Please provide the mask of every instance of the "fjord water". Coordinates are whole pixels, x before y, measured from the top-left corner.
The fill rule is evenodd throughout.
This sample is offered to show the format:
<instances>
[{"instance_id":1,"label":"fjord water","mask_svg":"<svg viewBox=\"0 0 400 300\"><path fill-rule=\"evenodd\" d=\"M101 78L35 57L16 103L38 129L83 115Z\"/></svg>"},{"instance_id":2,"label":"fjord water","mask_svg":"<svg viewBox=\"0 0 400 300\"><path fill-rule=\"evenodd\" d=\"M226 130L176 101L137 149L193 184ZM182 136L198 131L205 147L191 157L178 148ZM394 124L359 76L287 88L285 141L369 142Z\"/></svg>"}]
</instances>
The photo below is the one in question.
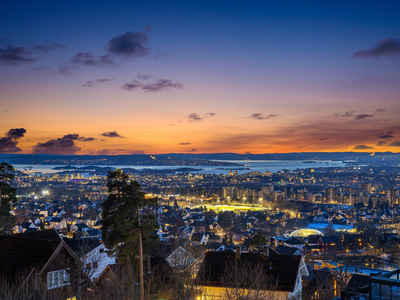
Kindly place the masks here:
<instances>
[{"instance_id":1,"label":"fjord water","mask_svg":"<svg viewBox=\"0 0 400 300\"><path fill-rule=\"evenodd\" d=\"M158 170L185 168L198 169L203 169L197 173L206 174L229 174L230 170L235 171L239 174L258 171L262 173L266 171L275 172L283 170L291 170L311 168L342 167L346 166L346 163L339 161L317 161L309 162L302 160L230 160L225 162L230 162L240 164L240 166L175 166L129 165L99 165L99 167L128 168L139 170L147 169ZM28 171L34 173L56 173L64 170L54 170L55 167L60 167L64 165L38 165L16 164L13 166L20 171ZM84 165L73 165L76 167L84 167ZM77 170L71 170L71 172L77 172Z\"/></svg>"}]
</instances>

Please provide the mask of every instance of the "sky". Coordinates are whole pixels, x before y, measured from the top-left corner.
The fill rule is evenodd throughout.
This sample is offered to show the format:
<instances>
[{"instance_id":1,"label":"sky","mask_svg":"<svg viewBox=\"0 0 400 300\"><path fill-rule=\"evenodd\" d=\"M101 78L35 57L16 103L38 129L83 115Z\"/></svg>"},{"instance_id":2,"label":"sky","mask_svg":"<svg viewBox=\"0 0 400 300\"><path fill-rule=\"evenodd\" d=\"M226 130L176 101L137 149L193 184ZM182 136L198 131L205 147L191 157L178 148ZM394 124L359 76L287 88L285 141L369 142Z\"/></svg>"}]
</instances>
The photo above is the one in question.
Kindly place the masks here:
<instances>
[{"instance_id":1,"label":"sky","mask_svg":"<svg viewBox=\"0 0 400 300\"><path fill-rule=\"evenodd\" d=\"M341 151L374 152L400 152L400 2L394 1L175 1L2 1L0 13L0 153L99 154L221 153L225 152L248 153L326 152Z\"/></svg>"}]
</instances>

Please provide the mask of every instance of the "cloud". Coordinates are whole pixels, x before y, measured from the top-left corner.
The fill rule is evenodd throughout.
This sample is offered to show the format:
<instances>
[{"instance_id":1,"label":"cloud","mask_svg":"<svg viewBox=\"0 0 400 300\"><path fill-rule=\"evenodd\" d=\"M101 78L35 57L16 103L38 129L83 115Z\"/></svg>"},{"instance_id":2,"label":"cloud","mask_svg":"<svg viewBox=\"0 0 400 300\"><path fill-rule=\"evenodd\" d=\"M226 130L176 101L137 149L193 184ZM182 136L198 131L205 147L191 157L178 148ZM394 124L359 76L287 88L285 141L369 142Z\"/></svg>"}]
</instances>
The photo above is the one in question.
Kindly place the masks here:
<instances>
[{"instance_id":1,"label":"cloud","mask_svg":"<svg viewBox=\"0 0 400 300\"><path fill-rule=\"evenodd\" d=\"M192 152L190 153L197 152L198 149L197 148L193 148L189 150L186 150L186 152Z\"/></svg>"},{"instance_id":2,"label":"cloud","mask_svg":"<svg viewBox=\"0 0 400 300\"><path fill-rule=\"evenodd\" d=\"M121 87L125 90L131 91L137 89L141 89L142 85L142 83L141 82L137 80L133 80L133 81L126 83Z\"/></svg>"},{"instance_id":3,"label":"cloud","mask_svg":"<svg viewBox=\"0 0 400 300\"><path fill-rule=\"evenodd\" d=\"M380 139L389 139L394 138L394 133L391 131L390 131L386 133L381 132L375 135Z\"/></svg>"},{"instance_id":4,"label":"cloud","mask_svg":"<svg viewBox=\"0 0 400 300\"><path fill-rule=\"evenodd\" d=\"M77 141L87 142L97 140L96 138L92 137L82 137L78 134L68 134L60 138L56 139L52 139L48 141L43 143L39 143L31 148L33 148L32 154L38 154L40 153L45 154L63 154L61 155L74 154L82 149L75 144L76 140Z\"/></svg>"},{"instance_id":5,"label":"cloud","mask_svg":"<svg viewBox=\"0 0 400 300\"><path fill-rule=\"evenodd\" d=\"M377 144L377 146L383 146L387 144L387 141L379 141Z\"/></svg>"},{"instance_id":6,"label":"cloud","mask_svg":"<svg viewBox=\"0 0 400 300\"><path fill-rule=\"evenodd\" d=\"M390 38L386 38L386 39L378 41L372 48L358 51L353 54L353 58L373 58L377 59L381 57L395 57L400 58L400 39Z\"/></svg>"},{"instance_id":7,"label":"cloud","mask_svg":"<svg viewBox=\"0 0 400 300\"><path fill-rule=\"evenodd\" d=\"M18 140L23 137L26 132L26 129L22 128L13 128L8 131L5 135L5 136L0 138L0 153L16 153L21 151L21 150L18 146L17 148Z\"/></svg>"},{"instance_id":8,"label":"cloud","mask_svg":"<svg viewBox=\"0 0 400 300\"><path fill-rule=\"evenodd\" d=\"M323 138L320 138L321 141L328 140L330 138L325 138L327 137Z\"/></svg>"},{"instance_id":9,"label":"cloud","mask_svg":"<svg viewBox=\"0 0 400 300\"><path fill-rule=\"evenodd\" d=\"M101 83L110 81L114 80L114 78L110 78L108 79L99 79L88 81L84 84L81 86L88 87L93 87L98 85L98 83Z\"/></svg>"},{"instance_id":10,"label":"cloud","mask_svg":"<svg viewBox=\"0 0 400 300\"><path fill-rule=\"evenodd\" d=\"M386 111L386 109L378 108L380 109L376 109L375 111L372 112L377 113L381 113Z\"/></svg>"},{"instance_id":11,"label":"cloud","mask_svg":"<svg viewBox=\"0 0 400 300\"><path fill-rule=\"evenodd\" d=\"M128 31L123 34L118 35L113 38L107 43L105 47L108 52L115 55L119 56L128 57L140 57L147 56L150 52L151 49L147 45L149 38L148 32L151 30L150 27L147 27L143 30L135 33L135 32Z\"/></svg>"},{"instance_id":12,"label":"cloud","mask_svg":"<svg viewBox=\"0 0 400 300\"><path fill-rule=\"evenodd\" d=\"M1 112L5 113L9 112L9 109L5 108L6 109L1 109Z\"/></svg>"},{"instance_id":13,"label":"cloud","mask_svg":"<svg viewBox=\"0 0 400 300\"><path fill-rule=\"evenodd\" d=\"M172 55L162 50L158 47L157 47L154 52L156 53L151 57L154 59L159 59L163 58L172 57Z\"/></svg>"},{"instance_id":14,"label":"cloud","mask_svg":"<svg viewBox=\"0 0 400 300\"><path fill-rule=\"evenodd\" d=\"M63 138L74 140L78 140L87 142L88 141L92 141L97 140L96 138L92 137L82 137L78 134L67 134L66 136L65 134Z\"/></svg>"},{"instance_id":15,"label":"cloud","mask_svg":"<svg viewBox=\"0 0 400 300\"><path fill-rule=\"evenodd\" d=\"M99 135L101 136L108 137L117 138L115 137L120 138L125 138L119 134L115 131L108 131L110 132L106 132Z\"/></svg>"},{"instance_id":16,"label":"cloud","mask_svg":"<svg viewBox=\"0 0 400 300\"><path fill-rule=\"evenodd\" d=\"M42 66L40 67L32 67L31 70L35 72L39 72L49 70L52 68L49 66Z\"/></svg>"},{"instance_id":17,"label":"cloud","mask_svg":"<svg viewBox=\"0 0 400 300\"><path fill-rule=\"evenodd\" d=\"M395 141L390 144L387 146L396 147L400 147L400 141Z\"/></svg>"},{"instance_id":18,"label":"cloud","mask_svg":"<svg viewBox=\"0 0 400 300\"><path fill-rule=\"evenodd\" d=\"M80 69L80 68L76 66L62 65L57 68L57 71L59 74L69 76L75 74L72 72Z\"/></svg>"},{"instance_id":19,"label":"cloud","mask_svg":"<svg viewBox=\"0 0 400 300\"><path fill-rule=\"evenodd\" d=\"M242 152L250 150L259 153L296 152L296 146L308 144L307 151L312 152L324 151L328 152L341 151L347 151L356 145L361 144L374 146L380 141L375 134L381 132L386 133L391 131L395 133L399 131L400 121L395 119L390 123L384 120L377 118L373 118L368 121L355 121L354 117L337 119L339 118L328 118L325 116L316 116L315 118L307 120L307 122L296 126L288 125L269 130L262 128L254 128L250 130L244 130L239 124L230 131L222 131L216 130L212 137L202 142L202 152L220 151L231 152ZM322 141L320 139L329 138Z\"/></svg>"},{"instance_id":20,"label":"cloud","mask_svg":"<svg viewBox=\"0 0 400 300\"><path fill-rule=\"evenodd\" d=\"M149 74L139 74L137 77L137 79L142 80L148 80L152 78L153 76Z\"/></svg>"},{"instance_id":21,"label":"cloud","mask_svg":"<svg viewBox=\"0 0 400 300\"><path fill-rule=\"evenodd\" d=\"M11 45L4 47L0 47L0 64L7 65L15 66L19 66L22 63L30 63L36 61L36 58L32 58L31 56L31 52L26 49L26 47L15 47Z\"/></svg>"},{"instance_id":22,"label":"cloud","mask_svg":"<svg viewBox=\"0 0 400 300\"><path fill-rule=\"evenodd\" d=\"M75 144L75 141L80 139L79 134L69 134L65 135L61 138L56 139L52 139L46 142L42 143L39 142L37 145L33 146L32 154L54 154L67 155L74 154L82 149Z\"/></svg>"},{"instance_id":23,"label":"cloud","mask_svg":"<svg viewBox=\"0 0 400 300\"><path fill-rule=\"evenodd\" d=\"M109 54L98 56L94 55L93 52L80 52L76 54L70 59L70 63L76 65L84 66L103 67L114 67L119 66Z\"/></svg>"},{"instance_id":24,"label":"cloud","mask_svg":"<svg viewBox=\"0 0 400 300\"><path fill-rule=\"evenodd\" d=\"M213 112L212 112L208 112L204 115L207 117L213 117L217 114Z\"/></svg>"},{"instance_id":25,"label":"cloud","mask_svg":"<svg viewBox=\"0 0 400 300\"><path fill-rule=\"evenodd\" d=\"M360 115L355 115L355 120L359 120L369 118L373 118L374 116L375 115L367 114L358 114Z\"/></svg>"},{"instance_id":26,"label":"cloud","mask_svg":"<svg viewBox=\"0 0 400 300\"><path fill-rule=\"evenodd\" d=\"M92 137L86 137L88 138L81 137L80 140L85 142L97 140L96 138Z\"/></svg>"},{"instance_id":27,"label":"cloud","mask_svg":"<svg viewBox=\"0 0 400 300\"><path fill-rule=\"evenodd\" d=\"M354 115L355 110L352 111L347 111L344 113L334 113L333 116L338 117L352 117L354 116L355 120L359 120L363 119L370 118L374 117L374 115L368 114L362 114Z\"/></svg>"},{"instance_id":28,"label":"cloud","mask_svg":"<svg viewBox=\"0 0 400 300\"><path fill-rule=\"evenodd\" d=\"M190 115L189 113L188 120L190 122L201 122L204 118L199 116L197 113L191 113Z\"/></svg>"},{"instance_id":29,"label":"cloud","mask_svg":"<svg viewBox=\"0 0 400 300\"><path fill-rule=\"evenodd\" d=\"M89 154L102 155L116 155L133 154L145 154L145 151L143 150L136 150L118 149L101 149L103 150L95 151L94 151Z\"/></svg>"},{"instance_id":30,"label":"cloud","mask_svg":"<svg viewBox=\"0 0 400 300\"><path fill-rule=\"evenodd\" d=\"M342 114L340 113L334 113L333 115L336 117L349 117L353 116L353 115L355 111L354 110L352 111L348 111Z\"/></svg>"},{"instance_id":31,"label":"cloud","mask_svg":"<svg viewBox=\"0 0 400 300\"><path fill-rule=\"evenodd\" d=\"M365 145L361 144L363 145L357 145L352 149L355 150L364 150L371 149L375 149L374 147Z\"/></svg>"},{"instance_id":32,"label":"cloud","mask_svg":"<svg viewBox=\"0 0 400 300\"><path fill-rule=\"evenodd\" d=\"M137 149L139 150L135 150L129 152L132 154L145 154L145 151L143 150Z\"/></svg>"},{"instance_id":33,"label":"cloud","mask_svg":"<svg viewBox=\"0 0 400 300\"><path fill-rule=\"evenodd\" d=\"M183 143L178 143L178 145L189 145L192 143L190 142L181 142Z\"/></svg>"},{"instance_id":34,"label":"cloud","mask_svg":"<svg viewBox=\"0 0 400 300\"><path fill-rule=\"evenodd\" d=\"M34 45L33 48L34 50L41 51L48 53L54 50L61 49L67 49L67 46L56 42L49 41L39 45Z\"/></svg>"},{"instance_id":35,"label":"cloud","mask_svg":"<svg viewBox=\"0 0 400 300\"><path fill-rule=\"evenodd\" d=\"M152 83L144 82L138 80L134 80L125 84L121 87L125 90L131 91L134 90L141 90L147 92L157 92L172 89L179 89L183 88L183 84L182 84L178 82L166 79L160 79Z\"/></svg>"},{"instance_id":36,"label":"cloud","mask_svg":"<svg viewBox=\"0 0 400 300\"><path fill-rule=\"evenodd\" d=\"M276 114L269 114L266 116L265 117L263 113L255 113L251 115L247 118L250 118L258 120L264 120L269 119L276 118L279 116Z\"/></svg>"}]
</instances>

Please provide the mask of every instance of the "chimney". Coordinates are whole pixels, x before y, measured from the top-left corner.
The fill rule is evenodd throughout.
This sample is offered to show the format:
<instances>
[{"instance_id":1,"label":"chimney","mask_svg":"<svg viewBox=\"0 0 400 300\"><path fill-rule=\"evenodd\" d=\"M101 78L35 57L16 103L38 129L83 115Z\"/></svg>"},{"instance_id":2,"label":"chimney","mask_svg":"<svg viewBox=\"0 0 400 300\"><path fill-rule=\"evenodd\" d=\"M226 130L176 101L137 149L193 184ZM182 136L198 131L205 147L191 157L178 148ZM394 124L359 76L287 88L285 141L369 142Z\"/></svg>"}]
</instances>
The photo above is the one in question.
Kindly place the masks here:
<instances>
[{"instance_id":1,"label":"chimney","mask_svg":"<svg viewBox=\"0 0 400 300\"><path fill-rule=\"evenodd\" d=\"M267 246L263 246L263 260L268 260L269 256L269 252L270 248Z\"/></svg>"},{"instance_id":2,"label":"chimney","mask_svg":"<svg viewBox=\"0 0 400 300\"><path fill-rule=\"evenodd\" d=\"M237 244L236 247L236 253L235 258L239 260L241 256L241 244Z\"/></svg>"}]
</instances>

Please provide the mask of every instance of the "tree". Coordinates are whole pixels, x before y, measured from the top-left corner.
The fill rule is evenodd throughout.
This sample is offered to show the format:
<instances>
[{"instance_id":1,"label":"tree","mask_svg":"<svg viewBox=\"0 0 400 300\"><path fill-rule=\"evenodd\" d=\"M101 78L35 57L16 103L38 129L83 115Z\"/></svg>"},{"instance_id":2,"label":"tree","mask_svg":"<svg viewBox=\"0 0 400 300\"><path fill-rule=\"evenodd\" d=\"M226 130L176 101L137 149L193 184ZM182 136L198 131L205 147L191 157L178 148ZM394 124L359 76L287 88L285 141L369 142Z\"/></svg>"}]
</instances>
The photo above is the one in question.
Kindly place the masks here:
<instances>
[{"instance_id":1,"label":"tree","mask_svg":"<svg viewBox=\"0 0 400 300\"><path fill-rule=\"evenodd\" d=\"M107 178L108 198L102 203L102 233L103 241L110 250L119 245L124 246L118 248L118 255L122 258L127 255L132 256L136 254L138 237L138 230L140 229L144 238L149 238L150 234L155 228L155 216L146 209L150 206L156 205L156 199L152 198L146 199L139 183L133 180L130 180L128 175L121 170L117 169L109 172ZM146 211L139 212L142 208Z\"/></svg>"},{"instance_id":2,"label":"tree","mask_svg":"<svg viewBox=\"0 0 400 300\"><path fill-rule=\"evenodd\" d=\"M118 257L126 260L128 270L131 271L131 259L135 254L139 252L139 272L141 291L140 299L144 300L143 259L143 250L142 239L150 245L151 236L151 232L156 229L155 217L153 213L149 212L148 208L153 205L156 205L156 198L146 198L139 183L133 180L130 180L128 175L121 170L117 169L109 172L107 178L108 198L102 203L102 215L103 219L102 226L102 235L104 243L109 249L116 249ZM133 275L130 273L129 277L133 280Z\"/></svg>"},{"instance_id":3,"label":"tree","mask_svg":"<svg viewBox=\"0 0 400 300\"><path fill-rule=\"evenodd\" d=\"M219 213L218 218L218 223L223 229L227 229L232 227L232 221L233 217L231 212L227 211L223 211Z\"/></svg>"},{"instance_id":4,"label":"tree","mask_svg":"<svg viewBox=\"0 0 400 300\"><path fill-rule=\"evenodd\" d=\"M252 250L257 250L261 248L262 246L267 244L267 242L266 237L262 234L258 233L252 237L250 241L250 246Z\"/></svg>"},{"instance_id":5,"label":"tree","mask_svg":"<svg viewBox=\"0 0 400 300\"><path fill-rule=\"evenodd\" d=\"M278 278L268 275L266 271L263 263L253 264L239 260L236 260L227 264L224 272L220 279L223 287L222 295L224 299L256 300L276 300L281 297L276 292L278 285Z\"/></svg>"},{"instance_id":6,"label":"tree","mask_svg":"<svg viewBox=\"0 0 400 300\"><path fill-rule=\"evenodd\" d=\"M16 188L12 187L15 177L15 170L12 165L5 162L0 164L0 234L11 233L13 227L15 223L15 219L10 213L11 207L16 204Z\"/></svg>"}]
</instances>

